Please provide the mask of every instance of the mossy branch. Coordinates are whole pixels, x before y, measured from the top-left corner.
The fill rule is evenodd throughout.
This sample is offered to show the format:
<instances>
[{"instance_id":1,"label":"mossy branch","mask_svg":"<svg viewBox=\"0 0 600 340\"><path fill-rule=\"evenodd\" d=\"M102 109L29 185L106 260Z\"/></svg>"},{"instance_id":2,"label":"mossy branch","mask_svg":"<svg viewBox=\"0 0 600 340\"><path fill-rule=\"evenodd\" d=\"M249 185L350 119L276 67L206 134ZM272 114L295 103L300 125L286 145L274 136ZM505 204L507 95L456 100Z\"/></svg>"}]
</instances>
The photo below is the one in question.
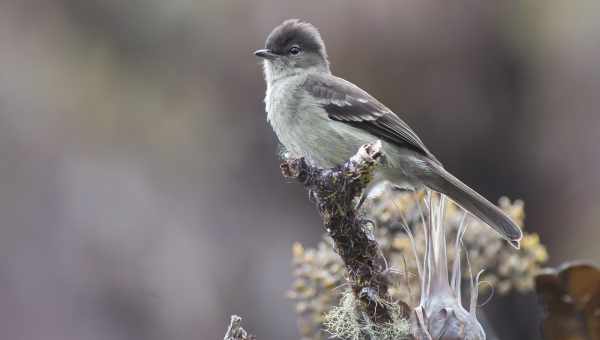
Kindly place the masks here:
<instances>
[{"instance_id":1,"label":"mossy branch","mask_svg":"<svg viewBox=\"0 0 600 340\"><path fill-rule=\"evenodd\" d=\"M322 169L311 166L303 159L290 159L283 162L281 166L284 177L296 179L302 183L309 192L311 198L315 201L326 231L333 240L336 251L343 260L357 305L359 314L367 317L369 321L379 325L393 322L392 312L389 306L391 299L388 293L388 285L386 261L376 241L369 221L359 214L356 209L356 201L372 178L375 169L382 158L381 142L363 145L352 158L342 165L331 169ZM408 317L409 310L407 306L402 306L403 314Z\"/></svg>"}]
</instances>

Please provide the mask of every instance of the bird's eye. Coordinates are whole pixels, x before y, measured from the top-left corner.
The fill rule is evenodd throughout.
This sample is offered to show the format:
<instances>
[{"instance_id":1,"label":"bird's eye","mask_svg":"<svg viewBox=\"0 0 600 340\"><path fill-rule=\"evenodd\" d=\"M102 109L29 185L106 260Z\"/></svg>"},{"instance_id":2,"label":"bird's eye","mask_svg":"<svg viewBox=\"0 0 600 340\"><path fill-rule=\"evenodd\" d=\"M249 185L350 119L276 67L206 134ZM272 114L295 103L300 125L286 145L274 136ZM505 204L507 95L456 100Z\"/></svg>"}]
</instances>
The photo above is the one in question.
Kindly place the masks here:
<instances>
[{"instance_id":1,"label":"bird's eye","mask_svg":"<svg viewBox=\"0 0 600 340\"><path fill-rule=\"evenodd\" d=\"M297 55L301 52L301 48L297 46L293 46L289 49L289 53L292 55Z\"/></svg>"}]
</instances>

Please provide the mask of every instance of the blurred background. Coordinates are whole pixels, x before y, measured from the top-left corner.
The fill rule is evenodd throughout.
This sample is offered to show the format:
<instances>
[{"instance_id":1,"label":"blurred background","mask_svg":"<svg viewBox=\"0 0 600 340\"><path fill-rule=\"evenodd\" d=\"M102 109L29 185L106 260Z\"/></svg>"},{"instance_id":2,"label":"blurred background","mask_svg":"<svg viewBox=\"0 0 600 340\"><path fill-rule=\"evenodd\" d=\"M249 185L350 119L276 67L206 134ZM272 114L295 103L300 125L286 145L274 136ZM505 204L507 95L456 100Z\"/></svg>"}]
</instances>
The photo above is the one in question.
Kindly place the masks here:
<instances>
[{"instance_id":1,"label":"blurred background","mask_svg":"<svg viewBox=\"0 0 600 340\"><path fill-rule=\"evenodd\" d=\"M265 119L262 70L252 51L262 46L269 31L286 18L298 17L318 25L328 46L334 72L362 86L403 117L452 172L495 202L502 195L526 200L527 230L537 232L549 249L551 265L578 258L599 261L600 181L600 3L596 1L548 1L330 0L326 1L118 0L0 0L0 338L13 340L56 339L163 339L192 340L222 338L231 313L243 314L246 327L263 339L298 339L293 304L284 297L290 281L291 244L296 241L315 246L321 233L319 218L300 184L286 182L280 175L276 140ZM519 322L518 312L503 315L508 321Z\"/></svg>"}]
</instances>

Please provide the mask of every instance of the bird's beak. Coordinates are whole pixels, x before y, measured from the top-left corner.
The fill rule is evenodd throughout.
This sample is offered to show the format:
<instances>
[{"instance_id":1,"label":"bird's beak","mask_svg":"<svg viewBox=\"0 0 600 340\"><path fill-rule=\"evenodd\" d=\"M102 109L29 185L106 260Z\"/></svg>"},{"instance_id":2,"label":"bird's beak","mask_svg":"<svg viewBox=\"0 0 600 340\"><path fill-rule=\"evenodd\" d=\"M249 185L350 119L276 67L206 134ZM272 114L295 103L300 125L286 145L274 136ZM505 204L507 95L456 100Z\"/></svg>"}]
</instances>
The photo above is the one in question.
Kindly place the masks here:
<instances>
[{"instance_id":1,"label":"bird's beak","mask_svg":"<svg viewBox=\"0 0 600 340\"><path fill-rule=\"evenodd\" d=\"M254 54L255 56L269 60L272 60L277 58L279 56L271 51L272 50L266 49L260 49L254 52Z\"/></svg>"}]
</instances>

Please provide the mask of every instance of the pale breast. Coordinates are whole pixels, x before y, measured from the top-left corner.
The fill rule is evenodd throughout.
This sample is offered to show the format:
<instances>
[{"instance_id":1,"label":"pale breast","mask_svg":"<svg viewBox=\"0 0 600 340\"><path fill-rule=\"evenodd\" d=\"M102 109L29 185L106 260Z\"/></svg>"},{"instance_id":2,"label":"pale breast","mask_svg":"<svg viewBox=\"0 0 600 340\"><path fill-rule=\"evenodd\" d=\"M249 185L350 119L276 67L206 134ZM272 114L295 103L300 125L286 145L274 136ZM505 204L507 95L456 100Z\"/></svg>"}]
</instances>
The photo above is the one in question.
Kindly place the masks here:
<instances>
[{"instance_id":1,"label":"pale breast","mask_svg":"<svg viewBox=\"0 0 600 340\"><path fill-rule=\"evenodd\" d=\"M350 131L356 129L345 124L333 121L328 118L324 109L310 97L300 86L305 79L302 75L280 80L268 88L265 100L268 120L276 134L280 142L292 157L304 157L310 162L320 167L331 167L343 163L357 151L359 146L370 141L373 137L358 131Z\"/></svg>"},{"instance_id":2,"label":"pale breast","mask_svg":"<svg viewBox=\"0 0 600 340\"><path fill-rule=\"evenodd\" d=\"M306 131L304 125L308 117L307 108L303 105L301 96L298 89L303 79L300 75L279 80L274 84L268 87L265 100L267 115L267 119L277 136L280 142L288 152L294 157L307 157L306 151L306 147L302 141L303 135Z\"/></svg>"}]
</instances>

